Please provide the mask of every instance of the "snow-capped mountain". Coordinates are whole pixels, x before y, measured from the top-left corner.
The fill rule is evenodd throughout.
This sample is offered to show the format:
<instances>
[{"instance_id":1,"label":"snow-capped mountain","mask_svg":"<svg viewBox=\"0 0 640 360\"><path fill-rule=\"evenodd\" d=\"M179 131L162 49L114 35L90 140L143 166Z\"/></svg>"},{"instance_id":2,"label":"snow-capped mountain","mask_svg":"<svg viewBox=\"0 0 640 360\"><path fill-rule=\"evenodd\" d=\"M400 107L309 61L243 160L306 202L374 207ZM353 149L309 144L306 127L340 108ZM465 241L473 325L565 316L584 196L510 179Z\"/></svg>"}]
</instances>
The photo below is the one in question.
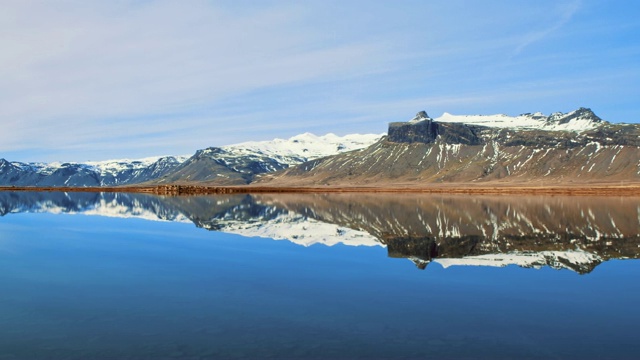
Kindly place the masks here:
<instances>
[{"instance_id":1,"label":"snow-capped mountain","mask_svg":"<svg viewBox=\"0 0 640 360\"><path fill-rule=\"evenodd\" d=\"M270 186L312 186L320 184L336 186L392 186L396 184L464 183L491 182L564 184L598 182L640 182L640 124L614 124L602 120L589 109L581 108L568 114L557 113L547 116L540 114L526 114L514 117L503 115L481 116L457 116L446 114L434 120L423 111L407 122L393 122L389 124L388 135L368 148L308 162L274 174L266 174L259 179Z\"/></svg>"},{"instance_id":2,"label":"snow-capped mountain","mask_svg":"<svg viewBox=\"0 0 640 360\"><path fill-rule=\"evenodd\" d=\"M267 156L283 164L294 165L306 161L350 151L366 148L380 139L384 134L353 134L340 137L332 133L327 134L323 136L319 136L309 133L305 133L286 139L275 139L271 141L253 142L248 142L227 146L223 146L222 149L231 155L236 157L245 156Z\"/></svg>"},{"instance_id":3,"label":"snow-capped mountain","mask_svg":"<svg viewBox=\"0 0 640 360\"><path fill-rule=\"evenodd\" d=\"M305 133L288 139L277 139L270 141L250 142L220 147L213 147L197 151L194 155L169 174L158 179L156 183L212 183L218 185L245 184L252 182L256 175L285 169L291 166L311 160L365 148L379 140L385 134L354 134L341 137L333 134L318 136L309 133Z\"/></svg>"},{"instance_id":4,"label":"snow-capped mountain","mask_svg":"<svg viewBox=\"0 0 640 360\"><path fill-rule=\"evenodd\" d=\"M172 184L239 185L254 183L272 186L391 186L397 184L408 184L492 182L566 184L572 183L640 181L640 124L615 124L604 121L586 107L570 112L547 115L530 113L517 116L497 115L452 115L447 113L433 120L423 110L408 122L391 122L387 134L347 135L342 137L332 134L317 136L307 133L290 138L206 148L198 151L191 157L168 157L100 162L51 164L10 162L0 159L0 185L71 186L107 186L137 184Z\"/></svg>"},{"instance_id":5,"label":"snow-capped mountain","mask_svg":"<svg viewBox=\"0 0 640 360\"><path fill-rule=\"evenodd\" d=\"M182 163L187 157L164 156L134 160L125 159L82 163L32 163L10 162L0 158L0 185L35 186L49 187L64 186L80 187L97 186L112 186L133 184L148 181L164 175Z\"/></svg>"},{"instance_id":6,"label":"snow-capped mountain","mask_svg":"<svg viewBox=\"0 0 640 360\"><path fill-rule=\"evenodd\" d=\"M306 133L287 139L276 139L271 141L253 142L199 150L192 156L165 156L131 160L127 159L80 163L32 163L10 162L0 158L0 185L37 186L113 186L155 182L162 183L171 182L216 181L220 183L245 183L251 180L255 174L280 170L309 160L367 147L384 135L365 135L355 134L341 137L333 134L321 136Z\"/></svg>"}]
</instances>

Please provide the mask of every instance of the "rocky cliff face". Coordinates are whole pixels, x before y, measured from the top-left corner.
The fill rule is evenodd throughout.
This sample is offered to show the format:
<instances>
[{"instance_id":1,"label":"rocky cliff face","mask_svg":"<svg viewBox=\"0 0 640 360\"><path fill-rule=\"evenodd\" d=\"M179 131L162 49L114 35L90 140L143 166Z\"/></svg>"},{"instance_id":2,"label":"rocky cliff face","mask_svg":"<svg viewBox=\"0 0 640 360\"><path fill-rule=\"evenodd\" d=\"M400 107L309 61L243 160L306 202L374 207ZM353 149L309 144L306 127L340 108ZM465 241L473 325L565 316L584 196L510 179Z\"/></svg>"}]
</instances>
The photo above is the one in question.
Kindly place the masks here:
<instances>
[{"instance_id":1,"label":"rocky cliff face","mask_svg":"<svg viewBox=\"0 0 640 360\"><path fill-rule=\"evenodd\" d=\"M432 143L439 139L451 144L455 144L476 145L482 142L476 133L484 128L475 126L457 123L439 123L432 120L424 111L420 111L412 121L408 122L394 122L389 124L387 140L396 143Z\"/></svg>"}]
</instances>

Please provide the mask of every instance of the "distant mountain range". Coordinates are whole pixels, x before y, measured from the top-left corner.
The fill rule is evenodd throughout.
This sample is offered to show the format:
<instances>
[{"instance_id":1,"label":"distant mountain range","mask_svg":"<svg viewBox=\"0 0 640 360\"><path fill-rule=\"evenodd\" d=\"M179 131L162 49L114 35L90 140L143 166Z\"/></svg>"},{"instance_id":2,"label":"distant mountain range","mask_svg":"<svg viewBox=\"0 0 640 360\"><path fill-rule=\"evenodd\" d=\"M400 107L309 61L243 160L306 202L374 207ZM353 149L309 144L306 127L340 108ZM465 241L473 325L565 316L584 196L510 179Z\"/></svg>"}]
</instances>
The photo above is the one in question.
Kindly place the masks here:
<instances>
[{"instance_id":1,"label":"distant mountain range","mask_svg":"<svg viewBox=\"0 0 640 360\"><path fill-rule=\"evenodd\" d=\"M141 183L164 176L172 171L185 161L185 157L166 156L136 160L116 160L99 162L77 163L31 163L11 162L0 158L0 185L33 186L73 186L79 187L96 186L111 186Z\"/></svg>"},{"instance_id":2,"label":"distant mountain range","mask_svg":"<svg viewBox=\"0 0 640 360\"><path fill-rule=\"evenodd\" d=\"M515 199L507 197L398 194L324 194L224 195L189 197L163 197L139 194L120 193L8 192L0 192L0 216L24 212L77 213L112 217L187 222L208 230L288 241L304 246L316 245L385 246L389 257L409 259L422 269L434 262L444 266L489 266L498 267L513 265L530 268L549 267L587 273L603 262L612 259L640 259L640 232L638 226L639 210L637 198L591 198L526 196Z\"/></svg>"},{"instance_id":3,"label":"distant mountain range","mask_svg":"<svg viewBox=\"0 0 640 360\"><path fill-rule=\"evenodd\" d=\"M333 134L321 136L305 133L286 140L276 139L272 141L252 142L220 147L213 147L197 151L193 156L170 156L130 160L114 160L98 162L76 163L24 163L0 159L0 185L9 186L37 186L50 187L65 186L80 187L129 185L147 183L181 183L246 184L252 181L255 175L284 169L317 158L333 155L366 147L380 139L384 135L363 135L355 134L341 137Z\"/></svg>"},{"instance_id":4,"label":"distant mountain range","mask_svg":"<svg viewBox=\"0 0 640 360\"><path fill-rule=\"evenodd\" d=\"M0 159L0 186L110 186L140 184L171 184L302 186L362 186L434 183L537 183L557 184L640 181L640 124L617 124L604 121L585 107L571 112L550 114L528 113L513 117L505 115L453 115L446 113L434 120L423 111L407 122L390 122L388 134L349 135L341 137L332 134L317 136L307 133L284 140L245 143L199 150L192 156L172 156L143 159L82 163L21 163Z\"/></svg>"}]
</instances>

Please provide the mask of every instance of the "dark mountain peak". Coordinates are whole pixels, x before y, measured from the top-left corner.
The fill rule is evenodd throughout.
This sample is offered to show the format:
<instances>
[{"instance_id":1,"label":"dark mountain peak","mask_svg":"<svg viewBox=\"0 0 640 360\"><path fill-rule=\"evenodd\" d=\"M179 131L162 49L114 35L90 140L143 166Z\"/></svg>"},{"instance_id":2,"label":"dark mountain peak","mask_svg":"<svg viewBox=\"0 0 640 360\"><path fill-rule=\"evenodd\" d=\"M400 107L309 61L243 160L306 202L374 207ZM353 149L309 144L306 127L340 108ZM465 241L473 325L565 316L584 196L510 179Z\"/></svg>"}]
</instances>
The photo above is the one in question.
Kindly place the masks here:
<instances>
[{"instance_id":1,"label":"dark mountain peak","mask_svg":"<svg viewBox=\"0 0 640 360\"><path fill-rule=\"evenodd\" d=\"M482 142L475 132L479 129L483 127L472 126L462 123L445 123L433 121L433 119L426 117L426 112L422 111L412 120L408 122L395 122L389 124L387 140L396 143L434 143L438 137L446 143L453 144L459 144L476 145ZM421 114L425 114L423 120L416 120Z\"/></svg>"},{"instance_id":2,"label":"dark mountain peak","mask_svg":"<svg viewBox=\"0 0 640 360\"><path fill-rule=\"evenodd\" d=\"M410 122L412 123L419 122L426 120L432 120L424 110L420 111L419 111L414 118L409 121Z\"/></svg>"},{"instance_id":3,"label":"dark mountain peak","mask_svg":"<svg viewBox=\"0 0 640 360\"><path fill-rule=\"evenodd\" d=\"M580 107L580 108L572 112L572 113L581 114L586 116L597 117L593 111L589 108L584 107Z\"/></svg>"},{"instance_id":4,"label":"dark mountain peak","mask_svg":"<svg viewBox=\"0 0 640 360\"><path fill-rule=\"evenodd\" d=\"M198 150L196 152L193 156L193 158L212 157L212 156L226 153L227 152L223 149L219 147L209 147L204 149Z\"/></svg>"},{"instance_id":5,"label":"dark mountain peak","mask_svg":"<svg viewBox=\"0 0 640 360\"><path fill-rule=\"evenodd\" d=\"M177 157L171 156L165 156L157 159L154 163L155 164L169 164L178 163L181 161L176 158Z\"/></svg>"},{"instance_id":6,"label":"dark mountain peak","mask_svg":"<svg viewBox=\"0 0 640 360\"><path fill-rule=\"evenodd\" d=\"M9 161L3 158L0 158L0 169L3 169L3 171L7 171L8 169L12 169L17 167Z\"/></svg>"}]
</instances>

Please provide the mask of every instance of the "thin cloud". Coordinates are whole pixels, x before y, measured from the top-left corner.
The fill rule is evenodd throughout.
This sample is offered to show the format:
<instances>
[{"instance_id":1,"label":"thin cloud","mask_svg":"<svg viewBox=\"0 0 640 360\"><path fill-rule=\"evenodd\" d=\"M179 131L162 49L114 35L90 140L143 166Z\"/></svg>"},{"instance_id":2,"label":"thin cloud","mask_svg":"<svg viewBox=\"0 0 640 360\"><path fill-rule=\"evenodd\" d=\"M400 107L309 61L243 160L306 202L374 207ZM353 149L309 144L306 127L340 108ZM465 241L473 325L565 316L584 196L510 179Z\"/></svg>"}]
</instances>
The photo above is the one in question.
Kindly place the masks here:
<instances>
[{"instance_id":1,"label":"thin cloud","mask_svg":"<svg viewBox=\"0 0 640 360\"><path fill-rule=\"evenodd\" d=\"M118 141L117 132L145 135L145 129L181 127L174 124L164 124L161 115L154 122L144 118L151 113L168 115L165 121L173 121L170 115L220 102L227 98L260 89L341 79L379 71L393 54L385 44L369 40L355 42L351 39L326 41L327 34L304 25L304 19L313 15L296 7L268 6L248 11L218 7L207 1L192 1L188 6L174 1L157 1L135 5L119 3L94 7L74 3L10 3L2 10L0 30L3 34L0 76L0 118L7 131L0 132L0 150L5 151L44 145L53 146L57 143L89 143L92 138L97 142L107 135ZM112 123L121 118L130 119L125 123ZM192 126L203 126L205 121Z\"/></svg>"},{"instance_id":2,"label":"thin cloud","mask_svg":"<svg viewBox=\"0 0 640 360\"><path fill-rule=\"evenodd\" d=\"M581 1L577 0L565 6L560 15L559 19L555 23L548 27L537 32L529 33L513 51L512 56L515 56L519 54L527 47L536 42L538 42L549 36L567 24L581 8Z\"/></svg>"}]
</instances>

